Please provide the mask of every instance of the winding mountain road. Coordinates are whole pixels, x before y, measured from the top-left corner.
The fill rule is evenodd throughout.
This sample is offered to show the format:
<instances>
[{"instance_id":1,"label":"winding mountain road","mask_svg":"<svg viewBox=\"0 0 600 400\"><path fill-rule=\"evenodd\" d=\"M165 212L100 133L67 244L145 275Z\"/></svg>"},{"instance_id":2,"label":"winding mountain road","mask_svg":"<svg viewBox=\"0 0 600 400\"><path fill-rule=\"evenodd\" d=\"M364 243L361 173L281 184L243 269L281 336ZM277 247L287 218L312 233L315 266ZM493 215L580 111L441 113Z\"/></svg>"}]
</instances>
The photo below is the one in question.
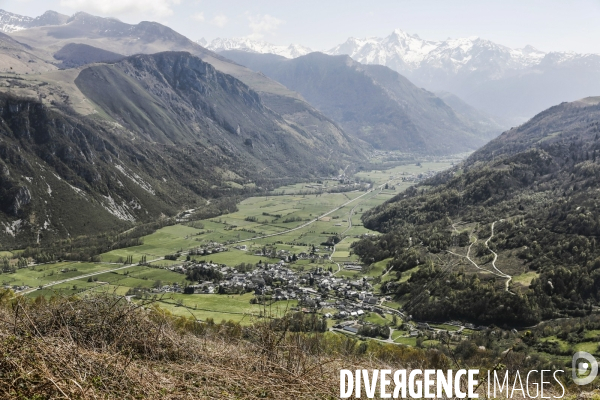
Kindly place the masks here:
<instances>
[{"instance_id":1,"label":"winding mountain road","mask_svg":"<svg viewBox=\"0 0 600 400\"><path fill-rule=\"evenodd\" d=\"M478 265L470 256L470 252L472 247L477 241L471 242L468 248L466 256L461 255L448 250L445 252L461 257L466 258L470 262L477 268L481 270L492 274L502 278L506 279L505 286L505 290L510 293L513 294L509 289L509 284L512 279L512 276L507 274L499 269L496 264L498 257L497 253L492 250L489 246L489 241L493 238L494 234L494 229L496 222L502 222L505 220L501 219L493 222L491 226L491 235L484 243L488 250L494 255L494 259L492 261L492 266L493 270L489 270ZM451 227L457 232L454 222Z\"/></svg>"}]
</instances>

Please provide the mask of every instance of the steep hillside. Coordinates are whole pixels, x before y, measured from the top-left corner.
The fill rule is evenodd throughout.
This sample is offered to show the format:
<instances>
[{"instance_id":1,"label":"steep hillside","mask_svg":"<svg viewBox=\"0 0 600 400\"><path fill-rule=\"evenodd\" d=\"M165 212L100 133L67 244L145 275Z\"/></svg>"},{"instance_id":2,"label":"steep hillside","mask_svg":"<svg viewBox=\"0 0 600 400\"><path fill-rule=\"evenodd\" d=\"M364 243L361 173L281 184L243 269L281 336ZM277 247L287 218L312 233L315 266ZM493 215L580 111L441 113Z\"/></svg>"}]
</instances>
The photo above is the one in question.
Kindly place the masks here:
<instances>
[{"instance_id":1,"label":"steep hillside","mask_svg":"<svg viewBox=\"0 0 600 400\"><path fill-rule=\"evenodd\" d=\"M56 62L53 55L67 45L73 43L83 44L126 56L137 54L150 54L167 51L185 51L200 58L221 72L231 75L247 85L262 97L266 105L282 116L287 122L324 137L344 137L344 141L350 140L333 122L324 116L303 100L301 96L263 75L252 71L206 49L170 28L155 22L142 22L136 25L127 24L114 19L97 17L84 13L77 13L63 25L32 28L12 33L14 38L33 47L37 54L48 62ZM360 153L364 144L357 141L351 146Z\"/></svg>"},{"instance_id":2,"label":"steep hillside","mask_svg":"<svg viewBox=\"0 0 600 400\"><path fill-rule=\"evenodd\" d=\"M461 166L395 198L365 214L365 226L386 233L379 238L362 240L354 250L366 260L392 258L390 266L401 273L420 264L421 268L406 281L387 283L385 290L411 299L405 308L421 318L464 318L487 323L532 324L542 319L571 315L584 315L600 303L600 248L596 245L600 232L599 204L600 186L600 102L598 98L588 98L577 102L561 104L539 114L524 125L506 132L475 153ZM415 296L427 284L427 293ZM477 303L471 302L473 298L487 299Z\"/></svg>"},{"instance_id":3,"label":"steep hillside","mask_svg":"<svg viewBox=\"0 0 600 400\"><path fill-rule=\"evenodd\" d=\"M2 115L0 142L0 241L3 248L48 243L57 238L73 237L124 228L135 222L154 220L162 215L172 215L183 206L191 208L205 205L208 198L220 197L219 193L233 194L214 165L228 166L236 161L217 149L202 147L204 152L201 160L174 146L158 147L147 142L129 140L130 133L114 124L108 124L82 117L66 110L62 112L48 109L36 101L2 95L0 102ZM249 179L242 169L239 179Z\"/></svg>"},{"instance_id":4,"label":"steep hillside","mask_svg":"<svg viewBox=\"0 0 600 400\"><path fill-rule=\"evenodd\" d=\"M161 143L186 143L201 141L218 144L224 152L247 156L249 163L267 164L271 171L283 174L290 171L316 173L312 168L315 164L305 165L302 161L320 156L327 159L332 151L342 155L346 150L353 153L343 134L336 136L321 134L288 125L284 119L264 105L259 95L237 79L218 71L211 65L187 53L176 53L168 52L148 56L142 55L134 56L116 64L91 67L83 70L75 82L85 95L120 123L149 141Z\"/></svg>"},{"instance_id":5,"label":"steep hillside","mask_svg":"<svg viewBox=\"0 0 600 400\"><path fill-rule=\"evenodd\" d=\"M362 65L345 56L332 57L318 52L290 60L274 55L228 51L221 54L256 71L261 72L299 93L322 112L340 124L344 129L380 149L391 149L430 154L447 154L476 149L501 130L491 123L487 126L474 121L468 116L460 115L433 94L415 86L402 76L386 67L373 65Z\"/></svg>"},{"instance_id":6,"label":"steep hillside","mask_svg":"<svg viewBox=\"0 0 600 400\"><path fill-rule=\"evenodd\" d=\"M37 56L34 49L27 45L19 42L15 40L8 35L0 32L0 73L9 74L21 74L45 72L55 70L56 66Z\"/></svg>"},{"instance_id":7,"label":"steep hillside","mask_svg":"<svg viewBox=\"0 0 600 400\"><path fill-rule=\"evenodd\" d=\"M232 207L235 196L301 178L336 173L353 150L343 136L328 136L288 124L282 117L263 105L260 96L235 78L218 72L210 65L187 53L162 53L150 56L138 55L110 65L96 65L82 70L74 83L104 114L85 117L63 106L47 107L37 100L19 99L5 94L2 98L2 135L0 139L2 182L1 186L0 223L3 246L29 243L125 227L134 222L150 221L186 208L205 209L208 199L219 199L226 195L230 202L214 208L213 213Z\"/></svg>"}]
</instances>

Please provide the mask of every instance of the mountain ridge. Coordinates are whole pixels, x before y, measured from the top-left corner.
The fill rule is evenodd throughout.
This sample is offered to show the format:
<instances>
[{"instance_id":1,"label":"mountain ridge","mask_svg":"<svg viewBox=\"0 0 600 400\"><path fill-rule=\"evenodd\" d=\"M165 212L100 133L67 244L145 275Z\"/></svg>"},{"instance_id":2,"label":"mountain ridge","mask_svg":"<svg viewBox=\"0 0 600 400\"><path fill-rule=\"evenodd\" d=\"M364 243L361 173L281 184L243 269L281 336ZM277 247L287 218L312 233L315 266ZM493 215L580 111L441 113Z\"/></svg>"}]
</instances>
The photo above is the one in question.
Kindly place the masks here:
<instances>
[{"instance_id":1,"label":"mountain ridge","mask_svg":"<svg viewBox=\"0 0 600 400\"><path fill-rule=\"evenodd\" d=\"M600 185L600 99L596 97L561 103L538 114L525 124L507 131L474 153L458 166L408 190L364 214L363 221L366 227L382 232L383 236L361 240L353 250L365 260L390 259L388 266L397 276L382 290L406 301L405 311L421 319L431 320L464 319L480 323L504 323L514 326L529 326L547 319L588 315L592 307L600 303L600 297L596 289L600 283L600 249L597 243L600 232L598 193ZM400 281L402 274L419 265L408 280ZM420 293L424 283L429 288L425 294ZM523 282L521 277L529 275L534 279Z\"/></svg>"},{"instance_id":2,"label":"mountain ridge","mask_svg":"<svg viewBox=\"0 0 600 400\"><path fill-rule=\"evenodd\" d=\"M96 105L100 111L85 116L74 111L68 103L48 103L5 93L0 95L0 230L3 246L23 246L47 243L57 239L127 228L132 225L172 216L184 209L197 209L204 215L214 215L235 209L235 200L254 192L290 182L338 173L346 158L360 158L360 151L352 148L342 132L327 134L293 124L266 106L259 94L240 81L187 52L167 52L150 55L136 55L114 62L81 67L74 82L86 100Z\"/></svg>"},{"instance_id":3,"label":"mountain ridge","mask_svg":"<svg viewBox=\"0 0 600 400\"><path fill-rule=\"evenodd\" d=\"M600 54L578 54L573 52L541 51L529 45L515 49L476 36L464 38L441 40L427 40L397 29L386 37L350 38L343 43L322 52L332 55L349 55L355 60L364 64L375 64L384 65L400 73L417 85L433 92L447 91L456 95L471 105L499 119L508 121L513 126L523 123L539 112L563 101L574 101L600 92ZM256 46L251 52L271 52L267 46ZM238 46L238 50L251 51L242 46Z\"/></svg>"},{"instance_id":4,"label":"mountain ridge","mask_svg":"<svg viewBox=\"0 0 600 400\"><path fill-rule=\"evenodd\" d=\"M465 116L458 116L454 110L430 92L416 87L404 77L384 66L359 64L348 56L332 56L316 52L292 60L272 54L261 54L236 51L229 51L220 53L249 68L263 73L299 93L322 112L340 124L346 131L380 149L390 149L420 153L432 152L442 154L473 150L502 129L490 120L489 126L475 123Z\"/></svg>"},{"instance_id":5,"label":"mountain ridge","mask_svg":"<svg viewBox=\"0 0 600 400\"><path fill-rule=\"evenodd\" d=\"M33 18L12 13L0 9L0 32L7 33L11 33L16 31L39 26L56 25L60 25L66 23L69 17L51 10L47 11L40 16Z\"/></svg>"},{"instance_id":6,"label":"mountain ridge","mask_svg":"<svg viewBox=\"0 0 600 400\"><path fill-rule=\"evenodd\" d=\"M311 48L297 44L291 44L287 46L276 45L266 42L253 40L246 38L217 38L208 43L202 39L201 39L196 42L211 50L217 52L232 50L238 50L264 54L273 54L289 58L294 58L308 54L312 52Z\"/></svg>"}]
</instances>

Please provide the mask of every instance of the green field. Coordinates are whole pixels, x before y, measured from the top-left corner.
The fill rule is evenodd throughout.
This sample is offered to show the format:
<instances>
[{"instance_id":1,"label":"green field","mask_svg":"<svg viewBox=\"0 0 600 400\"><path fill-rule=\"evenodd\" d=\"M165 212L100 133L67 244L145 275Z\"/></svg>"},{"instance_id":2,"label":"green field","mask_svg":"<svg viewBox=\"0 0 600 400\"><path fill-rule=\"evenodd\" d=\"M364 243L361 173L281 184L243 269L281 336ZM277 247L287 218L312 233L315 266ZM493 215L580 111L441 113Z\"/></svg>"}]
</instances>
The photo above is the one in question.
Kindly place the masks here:
<instances>
[{"instance_id":1,"label":"green field","mask_svg":"<svg viewBox=\"0 0 600 400\"><path fill-rule=\"evenodd\" d=\"M41 285L46 285L54 282L87 274L97 272L113 269L122 266L113 264L103 263L62 262L56 263L42 264L31 267L20 269L14 274L6 273L0 275L0 281L4 285L17 285L21 286L26 285L30 287L37 287Z\"/></svg>"},{"instance_id":2,"label":"green field","mask_svg":"<svg viewBox=\"0 0 600 400\"><path fill-rule=\"evenodd\" d=\"M443 324L431 324L429 325L433 328L441 329L449 331L458 331L459 329L459 328L453 325Z\"/></svg>"},{"instance_id":3,"label":"green field","mask_svg":"<svg viewBox=\"0 0 600 400\"><path fill-rule=\"evenodd\" d=\"M361 217L366 211L384 202L414 183L401 180L419 173L449 168L449 162L423 162L420 167L414 164L398 166L388 170L361 171L355 177L373 184L374 191L355 190L341 193L326 193L340 183L334 180L327 180L316 183L300 183L279 188L265 196L247 198L240 203L236 212L205 220L168 226L142 238L143 245L114 250L101 255L101 263L62 262L21 269L14 273L0 274L3 285L36 287L51 284L48 288L31 292L29 296L65 294L85 294L102 291L124 295L134 288L152 289L160 285L186 284L184 275L165 269L186 259L185 253L176 260L165 260L164 256L197 248L217 242L229 250L204 256L190 256L197 261L206 261L233 266L243 263L276 262L280 260L253 254L265 247L296 253L309 252L315 246L317 254L325 256L317 261L302 260L291 266L297 270L308 270L317 266L332 269L337 275L354 278L364 276L361 271L338 270L337 263L350 262L356 263L360 261L351 251L351 245L362 234L371 232L362 226ZM253 294L237 296L198 294L190 295L167 293L155 293L160 305L179 315L192 315L200 319L205 319L246 321L265 311L250 303ZM379 277L384 273L388 259L368 267L365 275L369 278ZM342 235L343 239L336 247L332 260L327 259L332 251L323 245L332 235ZM123 263L131 255L135 264L145 257L150 266L129 265L123 268ZM391 322L390 318L372 314L367 318L375 323L384 324ZM280 309L272 309L266 312L276 314L296 304L287 301L285 305L276 303ZM234 249L235 244L247 246L245 250ZM3 252L0 257L12 257L11 252ZM99 273L91 278L82 276L91 273ZM379 186L389 181L388 189ZM407 271L402 278L407 279L411 271ZM320 188L325 192L315 194ZM53 284L66 279L70 281ZM327 217L318 218L327 212Z\"/></svg>"}]
</instances>

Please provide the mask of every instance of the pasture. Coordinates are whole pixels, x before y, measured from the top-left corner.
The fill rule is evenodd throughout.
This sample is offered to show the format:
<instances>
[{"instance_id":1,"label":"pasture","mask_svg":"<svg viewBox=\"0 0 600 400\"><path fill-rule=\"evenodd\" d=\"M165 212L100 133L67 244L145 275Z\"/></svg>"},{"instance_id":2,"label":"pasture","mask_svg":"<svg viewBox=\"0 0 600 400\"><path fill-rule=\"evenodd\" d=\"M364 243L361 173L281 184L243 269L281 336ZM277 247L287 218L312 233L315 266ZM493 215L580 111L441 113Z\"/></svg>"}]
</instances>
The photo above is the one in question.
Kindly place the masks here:
<instances>
[{"instance_id":1,"label":"pasture","mask_svg":"<svg viewBox=\"0 0 600 400\"><path fill-rule=\"evenodd\" d=\"M339 184L335 179L285 186L265 195L248 198L239 203L238 211L213 218L168 226L142 238L143 244L101 254L101 263L66 262L38 265L0 275L3 285L38 287L67 279L71 280L32 292L28 296L81 295L102 291L125 295L137 288L151 289L166 285L186 285L185 276L165 268L184 262L188 250L219 244L229 250L204 256L194 255L190 259L234 266L244 263L256 265L259 261L273 263L280 260L254 254L264 247L287 251L291 254L308 253L315 247L316 254L326 255L318 260L301 260L290 266L296 270L308 270L317 266L333 270L337 275L353 278L365 276L373 278L383 275L388 260L369 266L365 274L361 271L338 270L337 263L361 261L351 252L351 244L365 233L373 233L362 226L361 217L368 210L390 199L414 183L407 179L429 171L439 171L452 165L448 162L422 162L420 166L414 164L398 166L388 170L360 171L355 177L372 183L373 191L358 190L340 193L313 193L321 189L325 191ZM253 294L236 295L155 293L155 301L175 315L193 315L199 319L250 321L258 315L277 315L296 305L295 301L275 303L269 310L250 304ZM324 244L334 234L344 238L336 247L332 259L327 259L332 250ZM145 256L149 266L132 265L115 271L110 271L124 266L123 262L130 255L136 265ZM164 256L183 252L176 260L165 260ZM408 279L412 270L403 274L403 280ZM98 273L91 278L82 276L90 273ZM240 245L246 245L244 250L233 248ZM316 219L326 213L327 217ZM388 181L388 189L383 186Z\"/></svg>"}]
</instances>

